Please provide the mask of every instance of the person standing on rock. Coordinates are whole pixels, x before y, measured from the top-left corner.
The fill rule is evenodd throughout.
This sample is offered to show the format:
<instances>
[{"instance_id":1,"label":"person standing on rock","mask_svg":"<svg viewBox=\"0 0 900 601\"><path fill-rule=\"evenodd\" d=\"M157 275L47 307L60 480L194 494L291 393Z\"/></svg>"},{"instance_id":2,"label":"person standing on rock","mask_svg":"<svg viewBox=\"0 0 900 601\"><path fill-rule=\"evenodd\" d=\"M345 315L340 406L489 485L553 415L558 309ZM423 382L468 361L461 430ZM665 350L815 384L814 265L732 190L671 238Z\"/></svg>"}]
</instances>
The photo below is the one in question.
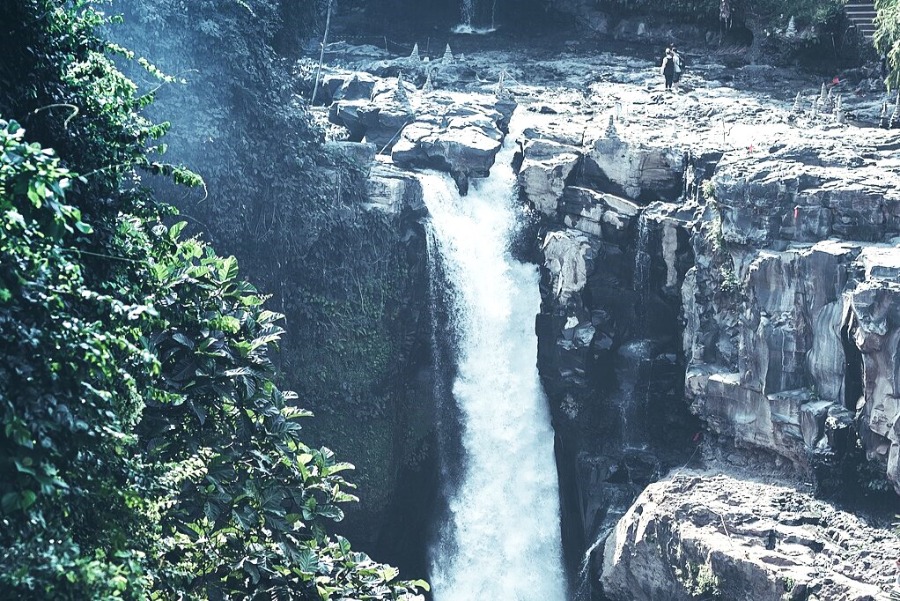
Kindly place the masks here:
<instances>
[{"instance_id":1,"label":"person standing on rock","mask_svg":"<svg viewBox=\"0 0 900 601\"><path fill-rule=\"evenodd\" d=\"M665 80L665 89L671 92L674 79L675 67L674 54L671 47L667 47L660 68Z\"/></svg>"},{"instance_id":2,"label":"person standing on rock","mask_svg":"<svg viewBox=\"0 0 900 601\"><path fill-rule=\"evenodd\" d=\"M682 58L675 45L671 45L674 69L673 76L673 84L672 86L673 90L677 92L679 83L683 70L683 63Z\"/></svg>"}]
</instances>

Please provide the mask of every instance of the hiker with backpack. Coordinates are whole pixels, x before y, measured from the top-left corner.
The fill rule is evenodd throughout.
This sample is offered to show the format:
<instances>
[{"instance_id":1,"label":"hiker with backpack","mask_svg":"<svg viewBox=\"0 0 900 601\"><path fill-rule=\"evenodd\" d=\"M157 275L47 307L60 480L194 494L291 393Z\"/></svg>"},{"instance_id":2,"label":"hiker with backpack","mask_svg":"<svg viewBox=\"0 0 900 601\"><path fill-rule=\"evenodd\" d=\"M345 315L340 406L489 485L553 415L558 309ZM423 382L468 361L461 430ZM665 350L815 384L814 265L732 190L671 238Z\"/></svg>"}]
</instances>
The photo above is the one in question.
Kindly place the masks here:
<instances>
[{"instance_id":1,"label":"hiker with backpack","mask_svg":"<svg viewBox=\"0 0 900 601\"><path fill-rule=\"evenodd\" d=\"M660 68L660 70L665 80L665 88L667 91L671 91L673 86L675 70L675 60L673 51L671 47L667 47Z\"/></svg>"},{"instance_id":2,"label":"hiker with backpack","mask_svg":"<svg viewBox=\"0 0 900 601\"><path fill-rule=\"evenodd\" d=\"M673 90L677 92L679 83L683 70L683 60L675 45L672 45L673 67L674 65L673 80Z\"/></svg>"}]
</instances>

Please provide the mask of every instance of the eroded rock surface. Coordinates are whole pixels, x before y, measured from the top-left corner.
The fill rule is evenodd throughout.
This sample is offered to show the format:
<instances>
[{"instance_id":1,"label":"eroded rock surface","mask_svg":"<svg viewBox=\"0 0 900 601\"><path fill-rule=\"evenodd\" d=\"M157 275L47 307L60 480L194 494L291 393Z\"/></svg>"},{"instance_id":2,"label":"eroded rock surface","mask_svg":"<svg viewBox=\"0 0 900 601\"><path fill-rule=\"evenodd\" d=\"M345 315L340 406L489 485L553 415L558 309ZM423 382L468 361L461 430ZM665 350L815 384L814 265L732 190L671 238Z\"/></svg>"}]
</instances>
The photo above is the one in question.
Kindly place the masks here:
<instances>
[{"instance_id":1,"label":"eroded rock surface","mask_svg":"<svg viewBox=\"0 0 900 601\"><path fill-rule=\"evenodd\" d=\"M683 472L647 487L617 526L604 547L603 592L614 601L685 601L699 598L752 599L757 601L814 600L880 601L889 599L898 570L894 562L900 551L900 540L854 516L791 487L707 473Z\"/></svg>"},{"instance_id":2,"label":"eroded rock surface","mask_svg":"<svg viewBox=\"0 0 900 601\"><path fill-rule=\"evenodd\" d=\"M411 57L392 61L382 61L369 67L376 73L397 73L394 78L380 78L367 73L351 73L337 70L326 77L325 85L330 103L329 121L347 129L351 140L363 140L376 145L380 153L389 152L395 164L408 168L429 168L450 172L465 193L470 177L486 177L500 148L504 130L516 105L512 97L494 86L486 85L482 90L465 93L443 89L435 89L432 75L457 83L462 76L459 65L438 63L433 65ZM425 79L420 88L404 79L404 67L406 78Z\"/></svg>"},{"instance_id":3,"label":"eroded rock surface","mask_svg":"<svg viewBox=\"0 0 900 601\"><path fill-rule=\"evenodd\" d=\"M695 66L681 95L661 93L651 66L621 60L619 69L607 63L579 71L562 59L544 66L573 85L550 94L532 95L524 82L515 90L529 114L530 126L525 130L520 184L524 198L543 216L544 308L538 322L542 375L552 403L558 433L566 535L588 546L605 535L628 508L629 499L707 435L716 438L701 456L780 471L786 469L815 483L822 494L852 497L891 487L900 491L896 376L897 331L895 309L900 163L892 150L900 138L893 132L849 126L809 108L796 112L787 94L782 101L722 85L713 66ZM817 87L807 86L802 106L816 107ZM870 109L863 98L854 105L861 114ZM604 560L595 556L590 563L597 570ZM707 80L692 77L702 70Z\"/></svg>"}]
</instances>

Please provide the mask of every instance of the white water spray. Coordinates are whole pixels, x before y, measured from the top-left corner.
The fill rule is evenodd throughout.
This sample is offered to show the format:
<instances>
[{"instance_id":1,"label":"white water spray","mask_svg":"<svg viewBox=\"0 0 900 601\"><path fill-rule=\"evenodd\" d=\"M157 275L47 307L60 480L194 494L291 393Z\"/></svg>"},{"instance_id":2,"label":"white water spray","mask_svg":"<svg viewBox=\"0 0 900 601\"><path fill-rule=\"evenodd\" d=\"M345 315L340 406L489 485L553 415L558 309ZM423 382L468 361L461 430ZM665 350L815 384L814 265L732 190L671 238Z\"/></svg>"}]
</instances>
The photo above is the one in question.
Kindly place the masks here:
<instances>
[{"instance_id":1,"label":"white water spray","mask_svg":"<svg viewBox=\"0 0 900 601\"><path fill-rule=\"evenodd\" d=\"M467 197L460 197L452 180L444 174L429 173L422 176L435 250L439 253L449 289L446 299L458 347L458 374L452 390L461 418L461 443L464 459L458 488L450 493L448 519L432 552L431 580L435 601L565 601L566 585L562 559L558 483L548 405L538 377L534 319L540 308L537 267L515 261L509 248L517 223L514 206L515 176L512 169L516 118L489 178L474 184Z\"/></svg>"}]
</instances>

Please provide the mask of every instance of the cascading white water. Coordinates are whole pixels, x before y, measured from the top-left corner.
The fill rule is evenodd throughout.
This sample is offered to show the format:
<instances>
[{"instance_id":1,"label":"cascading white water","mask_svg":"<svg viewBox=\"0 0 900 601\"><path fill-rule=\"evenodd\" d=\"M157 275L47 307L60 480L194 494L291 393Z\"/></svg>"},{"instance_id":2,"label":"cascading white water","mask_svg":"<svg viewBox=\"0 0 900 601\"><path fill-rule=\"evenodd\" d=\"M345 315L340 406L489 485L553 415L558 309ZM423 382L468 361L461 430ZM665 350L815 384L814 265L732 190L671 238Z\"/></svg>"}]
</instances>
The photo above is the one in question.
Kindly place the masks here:
<instances>
[{"instance_id":1,"label":"cascading white water","mask_svg":"<svg viewBox=\"0 0 900 601\"><path fill-rule=\"evenodd\" d=\"M476 27L474 24L476 18L477 6L477 0L461 0L460 9L461 23L453 28L453 32L459 34L487 34L496 31L496 0L492 6L491 23L491 27Z\"/></svg>"},{"instance_id":2,"label":"cascading white water","mask_svg":"<svg viewBox=\"0 0 900 601\"><path fill-rule=\"evenodd\" d=\"M548 405L537 374L537 343L533 325L540 306L537 267L517 262L510 254L510 244L518 223L514 206L515 177L511 165L514 152L515 128L516 119L488 179L474 183L467 197L460 197L452 180L442 173L422 174L431 231L449 289L446 299L457 344L457 377L452 390L461 420L461 445L464 459L457 488L449 492L449 516L432 551L431 581L436 601L565 601L567 589L562 561L558 483Z\"/></svg>"},{"instance_id":3,"label":"cascading white water","mask_svg":"<svg viewBox=\"0 0 900 601\"><path fill-rule=\"evenodd\" d=\"M462 20L461 25L471 28L473 20L475 7L474 4L475 0L462 0L461 5L461 16Z\"/></svg>"}]
</instances>

